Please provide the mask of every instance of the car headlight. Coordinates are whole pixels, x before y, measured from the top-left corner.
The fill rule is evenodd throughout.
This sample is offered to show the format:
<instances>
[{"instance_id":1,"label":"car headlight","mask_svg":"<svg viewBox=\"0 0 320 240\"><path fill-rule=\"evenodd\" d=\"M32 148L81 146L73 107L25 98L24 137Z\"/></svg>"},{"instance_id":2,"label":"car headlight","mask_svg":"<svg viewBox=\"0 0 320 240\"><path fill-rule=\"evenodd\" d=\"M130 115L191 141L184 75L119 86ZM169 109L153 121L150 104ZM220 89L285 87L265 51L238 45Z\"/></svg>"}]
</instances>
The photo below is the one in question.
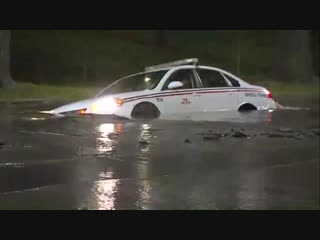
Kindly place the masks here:
<instances>
[{"instance_id":1,"label":"car headlight","mask_svg":"<svg viewBox=\"0 0 320 240\"><path fill-rule=\"evenodd\" d=\"M91 107L94 112L110 112L114 111L117 107L121 107L123 104L123 100L118 98L105 98L107 99L102 99L95 102Z\"/></svg>"}]
</instances>

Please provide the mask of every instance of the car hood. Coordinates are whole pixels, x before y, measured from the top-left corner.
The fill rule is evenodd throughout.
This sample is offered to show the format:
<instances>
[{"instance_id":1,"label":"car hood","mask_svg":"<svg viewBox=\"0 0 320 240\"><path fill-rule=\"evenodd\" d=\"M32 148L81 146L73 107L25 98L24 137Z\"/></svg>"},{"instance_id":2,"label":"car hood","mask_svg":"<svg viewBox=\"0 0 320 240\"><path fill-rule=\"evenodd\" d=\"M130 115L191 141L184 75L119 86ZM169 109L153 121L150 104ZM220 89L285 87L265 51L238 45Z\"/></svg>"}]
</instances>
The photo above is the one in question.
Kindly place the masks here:
<instances>
[{"instance_id":1,"label":"car hood","mask_svg":"<svg viewBox=\"0 0 320 240\"><path fill-rule=\"evenodd\" d=\"M68 104L62 106L52 110L51 113L54 114L61 114L65 112L69 112L78 110L86 108L89 108L93 103L96 99L97 98L93 98L89 99L83 100Z\"/></svg>"},{"instance_id":2,"label":"car hood","mask_svg":"<svg viewBox=\"0 0 320 240\"><path fill-rule=\"evenodd\" d=\"M153 90L142 90L144 91L139 91L127 92L114 94L101 96L97 96L96 99L98 99L106 97L111 97L124 99L127 98L134 97L142 95L151 94L155 93L155 91Z\"/></svg>"},{"instance_id":3,"label":"car hood","mask_svg":"<svg viewBox=\"0 0 320 240\"><path fill-rule=\"evenodd\" d=\"M75 111L87 108L90 108L95 101L110 97L115 98L121 98L123 99L141 95L150 94L154 92L152 91L136 91L138 92L123 93L110 95L98 96L88 99L75 102L68 104L62 106L52 110L50 113L59 115L60 114L67 112Z\"/></svg>"}]
</instances>

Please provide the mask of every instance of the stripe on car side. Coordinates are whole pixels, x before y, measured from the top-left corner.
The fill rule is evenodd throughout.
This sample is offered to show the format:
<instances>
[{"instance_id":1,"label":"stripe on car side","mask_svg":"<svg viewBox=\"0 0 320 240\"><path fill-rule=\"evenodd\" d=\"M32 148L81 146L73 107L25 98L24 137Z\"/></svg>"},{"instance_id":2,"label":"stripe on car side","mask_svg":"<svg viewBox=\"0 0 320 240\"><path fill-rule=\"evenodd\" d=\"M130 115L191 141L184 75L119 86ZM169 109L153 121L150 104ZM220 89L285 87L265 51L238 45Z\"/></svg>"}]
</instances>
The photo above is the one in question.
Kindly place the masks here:
<instances>
[{"instance_id":1,"label":"stripe on car side","mask_svg":"<svg viewBox=\"0 0 320 240\"><path fill-rule=\"evenodd\" d=\"M179 96L183 95L202 94L222 93L231 92L264 92L260 89L246 88L241 89L237 88L231 88L233 89L228 88L224 88L224 89L215 90L199 91L199 89L196 89L184 91L180 91L173 93L159 93L144 95L134 97L126 98L124 100L125 104L126 103L143 99L148 99L162 97Z\"/></svg>"}]
</instances>

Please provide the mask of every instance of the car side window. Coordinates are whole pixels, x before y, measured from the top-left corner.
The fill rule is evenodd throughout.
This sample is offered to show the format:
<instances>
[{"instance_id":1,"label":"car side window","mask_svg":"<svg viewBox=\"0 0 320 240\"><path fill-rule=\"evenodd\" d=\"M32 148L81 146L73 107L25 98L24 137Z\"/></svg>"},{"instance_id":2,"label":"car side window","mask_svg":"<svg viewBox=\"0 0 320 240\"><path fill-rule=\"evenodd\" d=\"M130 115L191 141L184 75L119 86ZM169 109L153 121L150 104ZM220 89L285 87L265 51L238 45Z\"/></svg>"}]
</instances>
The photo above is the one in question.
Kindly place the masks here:
<instances>
[{"instance_id":1,"label":"car side window","mask_svg":"<svg viewBox=\"0 0 320 240\"><path fill-rule=\"evenodd\" d=\"M240 82L229 75L225 74L223 75L229 80L233 87L240 87Z\"/></svg>"},{"instance_id":2,"label":"car side window","mask_svg":"<svg viewBox=\"0 0 320 240\"><path fill-rule=\"evenodd\" d=\"M227 82L221 74L220 72L214 70L202 69L198 69L197 72L202 82L203 88L208 88L225 87L229 87L228 83Z\"/></svg>"},{"instance_id":3,"label":"car side window","mask_svg":"<svg viewBox=\"0 0 320 240\"><path fill-rule=\"evenodd\" d=\"M169 90L168 87L171 82L178 81L183 83L183 87L177 89L175 90L184 89L192 89L195 84L195 77L192 69L181 69L183 70L178 70L172 73L165 83L162 89L162 91Z\"/></svg>"}]
</instances>

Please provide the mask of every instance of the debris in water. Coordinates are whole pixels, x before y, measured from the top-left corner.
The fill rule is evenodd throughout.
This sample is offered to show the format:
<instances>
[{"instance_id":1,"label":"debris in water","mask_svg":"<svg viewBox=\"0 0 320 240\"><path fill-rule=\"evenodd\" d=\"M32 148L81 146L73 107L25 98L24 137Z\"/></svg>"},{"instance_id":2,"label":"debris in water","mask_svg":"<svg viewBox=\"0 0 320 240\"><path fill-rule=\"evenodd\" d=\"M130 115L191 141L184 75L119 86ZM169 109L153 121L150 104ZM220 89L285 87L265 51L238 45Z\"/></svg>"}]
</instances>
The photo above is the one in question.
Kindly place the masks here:
<instances>
[{"instance_id":1,"label":"debris in water","mask_svg":"<svg viewBox=\"0 0 320 240\"><path fill-rule=\"evenodd\" d=\"M291 134L287 134L273 133L269 133L265 135L269 136L267 137L276 138L296 138L296 135Z\"/></svg>"},{"instance_id":2,"label":"debris in water","mask_svg":"<svg viewBox=\"0 0 320 240\"><path fill-rule=\"evenodd\" d=\"M231 134L232 137L237 138L248 138L249 136L242 131L233 131Z\"/></svg>"},{"instance_id":3,"label":"debris in water","mask_svg":"<svg viewBox=\"0 0 320 240\"><path fill-rule=\"evenodd\" d=\"M4 142L0 141L0 148L4 147L6 144Z\"/></svg>"},{"instance_id":4,"label":"debris in water","mask_svg":"<svg viewBox=\"0 0 320 240\"><path fill-rule=\"evenodd\" d=\"M186 138L184 142L187 143L192 143L190 139Z\"/></svg>"},{"instance_id":5,"label":"debris in water","mask_svg":"<svg viewBox=\"0 0 320 240\"><path fill-rule=\"evenodd\" d=\"M312 130L313 134L314 134L318 136L320 136L320 129L314 129Z\"/></svg>"},{"instance_id":6,"label":"debris in water","mask_svg":"<svg viewBox=\"0 0 320 240\"><path fill-rule=\"evenodd\" d=\"M165 130L159 129L148 129L147 131L151 133L156 132L162 132Z\"/></svg>"},{"instance_id":7,"label":"debris in water","mask_svg":"<svg viewBox=\"0 0 320 240\"><path fill-rule=\"evenodd\" d=\"M220 133L206 132L204 133L199 133L196 135L205 136L211 136L219 134Z\"/></svg>"},{"instance_id":8,"label":"debris in water","mask_svg":"<svg viewBox=\"0 0 320 240\"><path fill-rule=\"evenodd\" d=\"M209 136L205 136L204 135L203 140L208 141L212 141L219 140L223 137L222 136L221 134L212 134Z\"/></svg>"},{"instance_id":9,"label":"debris in water","mask_svg":"<svg viewBox=\"0 0 320 240\"><path fill-rule=\"evenodd\" d=\"M142 140L139 141L139 144L142 145L148 145L149 144L148 141L142 139Z\"/></svg>"},{"instance_id":10,"label":"debris in water","mask_svg":"<svg viewBox=\"0 0 320 240\"><path fill-rule=\"evenodd\" d=\"M308 133L304 132L301 134L309 138L312 138L314 135L312 133Z\"/></svg>"},{"instance_id":11,"label":"debris in water","mask_svg":"<svg viewBox=\"0 0 320 240\"><path fill-rule=\"evenodd\" d=\"M4 167L7 168L5 167L10 168L20 168L24 166L24 164L22 163L0 163L0 167Z\"/></svg>"},{"instance_id":12,"label":"debris in water","mask_svg":"<svg viewBox=\"0 0 320 240\"><path fill-rule=\"evenodd\" d=\"M285 133L293 133L294 131L290 128L281 128L277 130L280 132Z\"/></svg>"},{"instance_id":13,"label":"debris in water","mask_svg":"<svg viewBox=\"0 0 320 240\"><path fill-rule=\"evenodd\" d=\"M108 133L108 138L111 140L117 139L116 138L120 135L117 133L110 133L109 135Z\"/></svg>"}]
</instances>

